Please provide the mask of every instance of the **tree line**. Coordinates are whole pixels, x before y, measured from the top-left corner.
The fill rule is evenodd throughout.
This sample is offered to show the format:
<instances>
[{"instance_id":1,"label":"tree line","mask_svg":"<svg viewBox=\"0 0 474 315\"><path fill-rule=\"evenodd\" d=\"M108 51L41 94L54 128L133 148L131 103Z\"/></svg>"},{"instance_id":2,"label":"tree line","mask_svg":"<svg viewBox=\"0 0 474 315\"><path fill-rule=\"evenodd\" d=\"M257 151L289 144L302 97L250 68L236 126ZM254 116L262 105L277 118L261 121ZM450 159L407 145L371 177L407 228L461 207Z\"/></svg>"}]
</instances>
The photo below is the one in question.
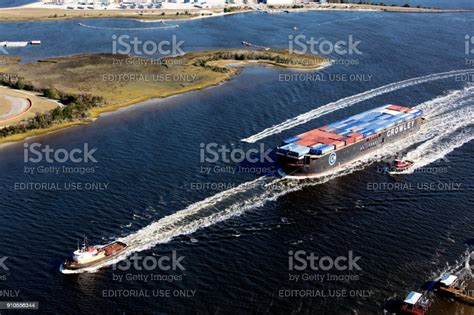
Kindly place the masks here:
<instances>
[{"instance_id":1,"label":"tree line","mask_svg":"<svg viewBox=\"0 0 474 315\"><path fill-rule=\"evenodd\" d=\"M0 129L0 137L5 137L11 135L25 132L30 130L47 128L58 123L68 121L83 120L89 116L88 110L94 107L100 106L105 103L104 98L99 96L93 96L89 94L68 94L51 87L44 88L35 86L30 82L26 82L23 77L18 77L7 74L0 74L0 84L16 89L37 92L46 97L60 102L63 106L59 106L45 113L38 113L32 118L26 119L15 125L5 127Z\"/></svg>"}]
</instances>

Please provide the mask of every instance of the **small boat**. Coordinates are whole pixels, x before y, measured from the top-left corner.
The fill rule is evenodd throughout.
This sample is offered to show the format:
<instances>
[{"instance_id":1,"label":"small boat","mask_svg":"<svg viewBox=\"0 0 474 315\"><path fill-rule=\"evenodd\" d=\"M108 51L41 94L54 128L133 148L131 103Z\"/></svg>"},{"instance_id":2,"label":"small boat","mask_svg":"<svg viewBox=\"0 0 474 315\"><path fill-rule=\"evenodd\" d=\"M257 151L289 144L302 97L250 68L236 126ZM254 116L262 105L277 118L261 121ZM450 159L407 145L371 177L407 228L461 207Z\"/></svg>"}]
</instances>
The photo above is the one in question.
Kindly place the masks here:
<instances>
[{"instance_id":1,"label":"small boat","mask_svg":"<svg viewBox=\"0 0 474 315\"><path fill-rule=\"evenodd\" d=\"M405 298L401 307L400 310L402 314L424 315L430 306L431 303L429 298L425 295L419 292L411 291Z\"/></svg>"},{"instance_id":2,"label":"small boat","mask_svg":"<svg viewBox=\"0 0 474 315\"><path fill-rule=\"evenodd\" d=\"M395 159L393 163L390 166L390 174L396 174L404 171L410 168L414 165L414 162L410 160L403 161L398 159Z\"/></svg>"},{"instance_id":3,"label":"small boat","mask_svg":"<svg viewBox=\"0 0 474 315\"><path fill-rule=\"evenodd\" d=\"M112 259L122 252L128 245L122 242L117 241L104 245L89 246L86 237L81 247L78 246L77 250L73 252L72 257L64 260L63 264L61 266L61 270L78 270L93 267L99 265L99 264Z\"/></svg>"},{"instance_id":4,"label":"small boat","mask_svg":"<svg viewBox=\"0 0 474 315\"><path fill-rule=\"evenodd\" d=\"M455 299L459 301L470 305L474 305L474 288L469 290L469 282L461 280L458 276L450 274L445 274L437 283L435 289L435 293L447 296Z\"/></svg>"},{"instance_id":5,"label":"small boat","mask_svg":"<svg viewBox=\"0 0 474 315\"><path fill-rule=\"evenodd\" d=\"M263 50L267 51L271 49L268 47L267 47L256 45L246 41L243 41L240 43L244 46L251 47L253 47L259 50Z\"/></svg>"}]
</instances>

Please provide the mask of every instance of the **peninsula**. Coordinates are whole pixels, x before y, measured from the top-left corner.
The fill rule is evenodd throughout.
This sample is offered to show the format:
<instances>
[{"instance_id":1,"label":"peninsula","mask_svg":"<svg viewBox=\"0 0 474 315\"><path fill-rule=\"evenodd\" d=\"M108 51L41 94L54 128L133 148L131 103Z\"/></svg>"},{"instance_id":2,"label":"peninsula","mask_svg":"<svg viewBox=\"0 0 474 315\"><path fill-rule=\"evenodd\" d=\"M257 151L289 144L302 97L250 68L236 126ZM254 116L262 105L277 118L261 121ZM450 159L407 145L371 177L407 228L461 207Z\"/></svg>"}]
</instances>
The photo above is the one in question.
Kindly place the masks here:
<instances>
[{"instance_id":1,"label":"peninsula","mask_svg":"<svg viewBox=\"0 0 474 315\"><path fill-rule=\"evenodd\" d=\"M193 52L181 56L169 57L156 60L133 56L116 54L88 54L40 60L36 63L20 64L18 58L0 57L0 83L14 89L25 90L40 94L46 98L60 102L60 105L49 111L38 112L34 118L26 117L19 122L0 129L0 143L15 141L76 124L86 123L103 113L155 98L162 98L197 90L220 84L234 77L240 70L240 66L252 63L296 69L318 69L329 64L328 59L313 55L292 54L285 50L272 50L266 51L236 49ZM17 120L22 117L15 116Z\"/></svg>"}]
</instances>

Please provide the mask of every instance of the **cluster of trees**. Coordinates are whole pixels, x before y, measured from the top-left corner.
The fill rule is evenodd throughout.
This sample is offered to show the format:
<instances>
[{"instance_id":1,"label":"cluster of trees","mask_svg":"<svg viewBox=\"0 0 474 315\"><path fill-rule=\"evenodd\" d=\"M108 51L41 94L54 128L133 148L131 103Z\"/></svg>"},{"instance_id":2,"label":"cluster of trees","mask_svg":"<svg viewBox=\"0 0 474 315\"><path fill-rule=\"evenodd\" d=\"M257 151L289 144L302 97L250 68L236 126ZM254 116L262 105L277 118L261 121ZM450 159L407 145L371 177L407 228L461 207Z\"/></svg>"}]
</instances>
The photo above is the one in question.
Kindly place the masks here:
<instances>
[{"instance_id":1,"label":"cluster of trees","mask_svg":"<svg viewBox=\"0 0 474 315\"><path fill-rule=\"evenodd\" d=\"M274 62L282 64L290 64L302 62L305 58L303 56L299 56L295 59L296 58L287 57L281 54L270 53L266 53L261 51L256 51L252 52L247 52L243 53L239 52L220 52L216 53L211 57L207 60L265 60Z\"/></svg>"},{"instance_id":2,"label":"cluster of trees","mask_svg":"<svg viewBox=\"0 0 474 315\"><path fill-rule=\"evenodd\" d=\"M266 53L261 51L249 52L219 52L215 53L211 56L204 59L200 59L196 60L193 64L195 66L205 67L214 71L223 73L229 71L228 69L224 67L212 66L208 65L208 61L225 60L234 60L238 61L253 60L262 60L271 61L276 63L289 65L290 64L311 64L310 60L306 60L303 56L299 56L295 59L278 54Z\"/></svg>"},{"instance_id":3,"label":"cluster of trees","mask_svg":"<svg viewBox=\"0 0 474 315\"><path fill-rule=\"evenodd\" d=\"M369 1L360 1L356 3L359 4L376 5L382 6L386 6L388 5L383 2L378 3ZM402 6L407 8L412 7L407 3ZM398 6L395 4L390 4L390 6ZM418 8L421 8L421 6L419 5L415 6Z\"/></svg>"},{"instance_id":4,"label":"cluster of trees","mask_svg":"<svg viewBox=\"0 0 474 315\"><path fill-rule=\"evenodd\" d=\"M195 66L203 67L215 72L225 73L229 71L230 70L224 67L214 66L212 66L207 64L207 62L213 60L218 60L216 59L205 59L207 60L202 59L198 59L192 64Z\"/></svg>"},{"instance_id":5,"label":"cluster of trees","mask_svg":"<svg viewBox=\"0 0 474 315\"><path fill-rule=\"evenodd\" d=\"M244 10L247 8L245 7L225 7L223 11L225 13L235 12L237 11Z\"/></svg>"},{"instance_id":6,"label":"cluster of trees","mask_svg":"<svg viewBox=\"0 0 474 315\"><path fill-rule=\"evenodd\" d=\"M186 15L190 16L192 14L188 11L183 11L185 12L176 12L176 15Z\"/></svg>"},{"instance_id":7,"label":"cluster of trees","mask_svg":"<svg viewBox=\"0 0 474 315\"><path fill-rule=\"evenodd\" d=\"M88 110L94 107L104 104L104 98L87 94L68 94L60 91L54 88L39 88L21 78L17 78L13 76L5 75L0 77L0 84L8 86L12 88L37 92L42 93L45 97L59 101L64 106L60 106L46 113L37 113L33 118L25 120L18 124L0 129L0 137L21 133L29 130L45 128L49 127L57 123L65 121L72 121L88 117Z\"/></svg>"}]
</instances>

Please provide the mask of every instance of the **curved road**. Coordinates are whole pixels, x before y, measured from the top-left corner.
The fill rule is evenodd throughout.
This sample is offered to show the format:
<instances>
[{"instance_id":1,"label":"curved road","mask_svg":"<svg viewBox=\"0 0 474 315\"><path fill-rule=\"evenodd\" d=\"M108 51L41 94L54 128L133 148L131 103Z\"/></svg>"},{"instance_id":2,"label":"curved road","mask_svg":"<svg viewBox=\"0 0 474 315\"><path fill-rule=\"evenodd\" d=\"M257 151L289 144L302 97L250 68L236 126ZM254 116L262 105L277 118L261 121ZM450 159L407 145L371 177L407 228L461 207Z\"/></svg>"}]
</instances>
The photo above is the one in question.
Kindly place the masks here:
<instances>
[{"instance_id":1,"label":"curved road","mask_svg":"<svg viewBox=\"0 0 474 315\"><path fill-rule=\"evenodd\" d=\"M5 120L7 120L27 111L29 107L29 103L27 99L19 98L11 96L5 95L0 95L0 105L4 105L5 104L10 107L6 111L0 112L0 123L1 123Z\"/></svg>"}]
</instances>

